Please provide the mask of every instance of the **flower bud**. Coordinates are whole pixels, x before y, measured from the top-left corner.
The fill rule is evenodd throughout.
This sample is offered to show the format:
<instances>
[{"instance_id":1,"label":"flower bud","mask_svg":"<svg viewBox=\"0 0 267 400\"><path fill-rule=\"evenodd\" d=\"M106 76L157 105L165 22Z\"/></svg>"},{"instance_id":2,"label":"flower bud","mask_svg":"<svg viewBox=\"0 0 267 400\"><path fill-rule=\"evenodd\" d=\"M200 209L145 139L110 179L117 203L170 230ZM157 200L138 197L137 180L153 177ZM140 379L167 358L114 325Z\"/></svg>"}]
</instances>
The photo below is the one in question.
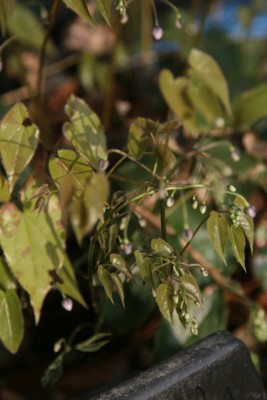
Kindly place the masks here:
<instances>
[{"instance_id":1,"label":"flower bud","mask_svg":"<svg viewBox=\"0 0 267 400\"><path fill-rule=\"evenodd\" d=\"M64 298L61 302L61 305L65 310L70 312L71 310L72 312L73 307L73 303L72 299L68 298Z\"/></svg>"},{"instance_id":2,"label":"flower bud","mask_svg":"<svg viewBox=\"0 0 267 400\"><path fill-rule=\"evenodd\" d=\"M169 196L167 199L166 204L168 208L171 208L174 204L174 197L173 196Z\"/></svg>"},{"instance_id":3,"label":"flower bud","mask_svg":"<svg viewBox=\"0 0 267 400\"><path fill-rule=\"evenodd\" d=\"M163 29L159 26L157 26L153 28L152 33L153 36L155 40L160 40L163 36Z\"/></svg>"},{"instance_id":4,"label":"flower bud","mask_svg":"<svg viewBox=\"0 0 267 400\"><path fill-rule=\"evenodd\" d=\"M200 205L200 212L201 214L205 214L207 210L207 207L205 203L204 203Z\"/></svg>"},{"instance_id":5,"label":"flower bud","mask_svg":"<svg viewBox=\"0 0 267 400\"><path fill-rule=\"evenodd\" d=\"M198 202L196 198L196 196L192 196L194 197L191 199L191 205L193 209L196 209L198 206Z\"/></svg>"}]
</instances>

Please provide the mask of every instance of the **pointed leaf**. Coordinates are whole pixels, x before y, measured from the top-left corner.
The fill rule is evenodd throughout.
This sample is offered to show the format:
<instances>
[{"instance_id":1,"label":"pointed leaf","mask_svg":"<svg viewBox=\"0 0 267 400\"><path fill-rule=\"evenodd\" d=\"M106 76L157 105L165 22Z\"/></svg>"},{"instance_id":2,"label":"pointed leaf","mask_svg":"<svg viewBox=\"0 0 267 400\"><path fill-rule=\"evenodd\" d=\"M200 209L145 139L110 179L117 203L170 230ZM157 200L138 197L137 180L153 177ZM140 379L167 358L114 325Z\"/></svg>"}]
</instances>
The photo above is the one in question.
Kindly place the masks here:
<instances>
[{"instance_id":1,"label":"pointed leaf","mask_svg":"<svg viewBox=\"0 0 267 400\"><path fill-rule=\"evenodd\" d=\"M163 256L168 257L174 254L174 250L171 245L164 240L160 238L156 238L158 239L152 239L151 244L151 249L160 254Z\"/></svg>"},{"instance_id":2,"label":"pointed leaf","mask_svg":"<svg viewBox=\"0 0 267 400\"><path fill-rule=\"evenodd\" d=\"M18 103L13 107L12 107L3 119L0 126L0 150L4 167L7 173L10 186L10 191L11 193L20 174L32 158L37 147L39 134L39 131L37 127L30 119L26 108L22 103Z\"/></svg>"},{"instance_id":3,"label":"pointed leaf","mask_svg":"<svg viewBox=\"0 0 267 400\"><path fill-rule=\"evenodd\" d=\"M254 223L253 218L242 213L241 217L239 224L242 229L249 244L252 255L253 253L254 235Z\"/></svg>"},{"instance_id":4,"label":"pointed leaf","mask_svg":"<svg viewBox=\"0 0 267 400\"><path fill-rule=\"evenodd\" d=\"M145 126L143 118L139 118L130 126L128 136L128 144L127 144L129 152L133 157L137 159L141 157L146 150L150 142L150 134L149 130Z\"/></svg>"},{"instance_id":5,"label":"pointed leaf","mask_svg":"<svg viewBox=\"0 0 267 400\"><path fill-rule=\"evenodd\" d=\"M208 232L209 238L214 248L220 257L221 257L226 265L226 261L224 253L225 252L225 248L228 236L228 223L225 217L220 216L217 212L213 211L210 214L207 225L208 227Z\"/></svg>"},{"instance_id":6,"label":"pointed leaf","mask_svg":"<svg viewBox=\"0 0 267 400\"><path fill-rule=\"evenodd\" d=\"M227 83L221 70L217 63L212 57L205 53L197 49L192 49L189 55L188 62L191 68L189 72L191 74L196 74L198 78L201 78L206 85L216 94L221 101L224 106L227 113L231 114L231 109L229 97L229 93Z\"/></svg>"},{"instance_id":7,"label":"pointed leaf","mask_svg":"<svg viewBox=\"0 0 267 400\"><path fill-rule=\"evenodd\" d=\"M208 122L213 123L219 118L223 117L222 110L218 101L213 91L206 85L202 84L197 87L195 85L191 84L189 88L188 93L190 99L195 109L199 111Z\"/></svg>"},{"instance_id":8,"label":"pointed leaf","mask_svg":"<svg viewBox=\"0 0 267 400\"><path fill-rule=\"evenodd\" d=\"M159 307L160 311L164 317L165 318L171 323L172 323L173 316L174 304L171 292L171 290L167 284L163 283L158 286L158 287L156 291L156 300Z\"/></svg>"},{"instance_id":9,"label":"pointed leaf","mask_svg":"<svg viewBox=\"0 0 267 400\"><path fill-rule=\"evenodd\" d=\"M195 112L192 105L188 95L189 80L186 78L179 78L175 79L170 71L166 69L160 72L159 83L160 89L165 100L170 108L178 117L185 126L185 127L193 132L196 132L195 117Z\"/></svg>"},{"instance_id":10,"label":"pointed leaf","mask_svg":"<svg viewBox=\"0 0 267 400\"><path fill-rule=\"evenodd\" d=\"M86 340L75 345L75 349L84 352L95 352L102 348L103 346L109 342L109 339L106 338L110 336L110 334L106 333L99 333L95 335Z\"/></svg>"},{"instance_id":11,"label":"pointed leaf","mask_svg":"<svg viewBox=\"0 0 267 400\"><path fill-rule=\"evenodd\" d=\"M56 358L49 366L45 371L45 372L41 380L43 386L52 385L61 377L63 370L63 362L64 354L66 353L62 352L64 353L59 354Z\"/></svg>"},{"instance_id":12,"label":"pointed leaf","mask_svg":"<svg viewBox=\"0 0 267 400\"><path fill-rule=\"evenodd\" d=\"M110 25L111 21L110 20L110 14L111 0L95 0L96 4L96 6L98 10L107 23Z\"/></svg>"},{"instance_id":13,"label":"pointed leaf","mask_svg":"<svg viewBox=\"0 0 267 400\"><path fill-rule=\"evenodd\" d=\"M112 303L114 304L113 296L112 294L114 286L113 280L111 279L111 275L104 267L100 266L98 268L98 276L101 283L106 293L106 294Z\"/></svg>"},{"instance_id":14,"label":"pointed leaf","mask_svg":"<svg viewBox=\"0 0 267 400\"><path fill-rule=\"evenodd\" d=\"M92 18L89 11L86 0L63 0L63 1L66 5L68 7L81 17L85 18L88 23L92 24Z\"/></svg>"},{"instance_id":15,"label":"pointed leaf","mask_svg":"<svg viewBox=\"0 0 267 400\"><path fill-rule=\"evenodd\" d=\"M124 295L124 291L123 284L121 279L116 273L112 273L111 275L111 279L112 279L116 290L120 298L124 308L125 308Z\"/></svg>"},{"instance_id":16,"label":"pointed leaf","mask_svg":"<svg viewBox=\"0 0 267 400\"><path fill-rule=\"evenodd\" d=\"M188 274L185 274L181 276L180 275L179 280L180 284L185 288L188 295L194 298L195 301L201 306L203 305L203 301L198 284L197 283L193 276Z\"/></svg>"},{"instance_id":17,"label":"pointed leaf","mask_svg":"<svg viewBox=\"0 0 267 400\"><path fill-rule=\"evenodd\" d=\"M28 208L23 214L13 203L7 203L0 208L0 242L9 266L14 275L29 294L37 322L39 321L42 304L45 297L51 287L51 277L49 272L54 270L57 271L62 266L64 259L64 230L61 218L61 212L58 199L55 195L51 195L48 202L46 211L44 212L36 219L36 215Z\"/></svg>"},{"instance_id":18,"label":"pointed leaf","mask_svg":"<svg viewBox=\"0 0 267 400\"><path fill-rule=\"evenodd\" d=\"M0 338L6 348L12 353L16 353L22 340L24 331L24 323L19 299L15 291L9 289L6 293L0 290L0 322L1 320L0 329Z\"/></svg>"},{"instance_id":19,"label":"pointed leaf","mask_svg":"<svg viewBox=\"0 0 267 400\"><path fill-rule=\"evenodd\" d=\"M234 255L237 260L242 266L245 271L246 271L245 262L245 252L244 254L245 246L245 237L243 232L241 228L239 227L235 227L233 224L232 226L228 228L230 241L232 250Z\"/></svg>"},{"instance_id":20,"label":"pointed leaf","mask_svg":"<svg viewBox=\"0 0 267 400\"><path fill-rule=\"evenodd\" d=\"M136 250L134 254L135 254L135 257L137 265L139 269L140 274L142 278L148 287L153 288L154 288L154 285L152 271L152 266L153 260L147 257L143 257L141 253L137 250Z\"/></svg>"},{"instance_id":21,"label":"pointed leaf","mask_svg":"<svg viewBox=\"0 0 267 400\"><path fill-rule=\"evenodd\" d=\"M98 240L101 247L105 254L109 254L113 250L118 235L118 231L119 229L117 224L113 224L108 228L103 229L99 234L98 232ZM98 225L98 231L102 224L101 221Z\"/></svg>"},{"instance_id":22,"label":"pointed leaf","mask_svg":"<svg viewBox=\"0 0 267 400\"><path fill-rule=\"evenodd\" d=\"M102 163L107 160L106 140L103 127L98 117L83 100L71 95L65 107L65 111L71 122L66 122L63 128L65 137L69 140L83 159L87 161L90 165L99 170L103 170Z\"/></svg>"},{"instance_id":23,"label":"pointed leaf","mask_svg":"<svg viewBox=\"0 0 267 400\"><path fill-rule=\"evenodd\" d=\"M112 253L110 256L110 260L113 266L129 278L133 277L130 269L126 261L118 254L116 254Z\"/></svg>"}]
</instances>

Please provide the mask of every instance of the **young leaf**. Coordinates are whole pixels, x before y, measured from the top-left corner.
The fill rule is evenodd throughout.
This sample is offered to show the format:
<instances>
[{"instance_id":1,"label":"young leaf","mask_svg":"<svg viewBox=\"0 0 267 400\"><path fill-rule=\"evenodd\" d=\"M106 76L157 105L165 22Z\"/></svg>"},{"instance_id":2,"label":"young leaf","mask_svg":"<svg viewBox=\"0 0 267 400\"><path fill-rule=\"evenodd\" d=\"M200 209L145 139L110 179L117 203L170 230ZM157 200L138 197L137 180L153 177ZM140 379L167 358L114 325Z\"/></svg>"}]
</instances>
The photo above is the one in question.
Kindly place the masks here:
<instances>
[{"instance_id":1,"label":"young leaf","mask_svg":"<svg viewBox=\"0 0 267 400\"><path fill-rule=\"evenodd\" d=\"M195 117L195 112L193 108L192 104L188 96L189 79L183 77L175 79L170 71L166 69L160 72L159 83L160 89L165 100L170 108L178 117L185 126L186 128L190 130L194 133L196 132Z\"/></svg>"},{"instance_id":2,"label":"young leaf","mask_svg":"<svg viewBox=\"0 0 267 400\"><path fill-rule=\"evenodd\" d=\"M203 302L199 287L196 281L193 276L188 274L185 274L181 276L180 275L179 280L180 284L185 288L188 295L192 296L197 303L201 306L203 305Z\"/></svg>"},{"instance_id":3,"label":"young leaf","mask_svg":"<svg viewBox=\"0 0 267 400\"><path fill-rule=\"evenodd\" d=\"M160 238L156 238L158 239L152 239L151 244L151 249L160 254L163 256L168 257L174 254L174 250L170 244L169 244L164 240Z\"/></svg>"},{"instance_id":4,"label":"young leaf","mask_svg":"<svg viewBox=\"0 0 267 400\"><path fill-rule=\"evenodd\" d=\"M110 18L110 14L111 0L95 0L96 4L96 6L98 10L102 16L109 25L111 24Z\"/></svg>"},{"instance_id":5,"label":"young leaf","mask_svg":"<svg viewBox=\"0 0 267 400\"><path fill-rule=\"evenodd\" d=\"M174 304L173 299L171 292L171 290L167 284L163 283L158 286L158 287L156 291L156 300L159 307L160 311L164 317L165 318L171 323L172 323L173 317Z\"/></svg>"},{"instance_id":6,"label":"young leaf","mask_svg":"<svg viewBox=\"0 0 267 400\"><path fill-rule=\"evenodd\" d=\"M102 170L102 163L107 160L106 139L104 133L104 129L98 117L83 100L71 95L65 107L65 111L71 122L66 122L63 127L65 137L70 141L82 158L97 170Z\"/></svg>"},{"instance_id":7,"label":"young leaf","mask_svg":"<svg viewBox=\"0 0 267 400\"><path fill-rule=\"evenodd\" d=\"M252 255L253 253L254 235L254 223L253 218L242 213L240 221L240 226L242 229L249 244Z\"/></svg>"},{"instance_id":8,"label":"young leaf","mask_svg":"<svg viewBox=\"0 0 267 400\"><path fill-rule=\"evenodd\" d=\"M197 49L192 49L189 55L188 62L191 68L189 72L191 74L196 74L197 77L202 79L205 84L216 94L221 101L225 108L228 114L231 114L231 109L229 97L229 93L227 83L221 70L216 61L212 57L205 53Z\"/></svg>"},{"instance_id":9,"label":"young leaf","mask_svg":"<svg viewBox=\"0 0 267 400\"><path fill-rule=\"evenodd\" d=\"M45 212L40 215L36 221L36 216L28 208L23 214L13 203L7 203L0 208L0 225L1 229L0 242L7 261L10 268L14 275L29 294L37 322L39 321L42 304L45 297L51 287L51 277L48 272L52 270L56 271L63 265L65 251L64 248L64 228L61 219L61 212L58 199L55 195L51 195Z\"/></svg>"},{"instance_id":10,"label":"young leaf","mask_svg":"<svg viewBox=\"0 0 267 400\"><path fill-rule=\"evenodd\" d=\"M126 261L118 254L116 254L112 253L110 256L110 260L113 266L129 278L132 278L132 274L130 269Z\"/></svg>"},{"instance_id":11,"label":"young leaf","mask_svg":"<svg viewBox=\"0 0 267 400\"><path fill-rule=\"evenodd\" d=\"M122 303L124 308L125 308L124 295L124 290L122 282L120 277L115 273L111 273L111 279L113 280L114 286L116 290L117 291Z\"/></svg>"},{"instance_id":12,"label":"young leaf","mask_svg":"<svg viewBox=\"0 0 267 400\"><path fill-rule=\"evenodd\" d=\"M0 151L4 167L7 173L10 186L10 191L11 193L20 174L32 158L37 147L39 134L39 131L36 125L32 123L28 115L28 111L22 103L18 103L12 107L3 119L0 126Z\"/></svg>"},{"instance_id":13,"label":"young leaf","mask_svg":"<svg viewBox=\"0 0 267 400\"><path fill-rule=\"evenodd\" d=\"M98 268L98 276L101 283L106 293L106 294L112 303L114 304L113 296L112 294L114 286L113 281L111 278L111 275L104 267L100 266Z\"/></svg>"},{"instance_id":14,"label":"young leaf","mask_svg":"<svg viewBox=\"0 0 267 400\"><path fill-rule=\"evenodd\" d=\"M4 292L0 289L0 318L1 322L0 327L0 338L6 348L12 353L16 353L23 337L24 329L24 323L19 298L14 290L9 290Z\"/></svg>"},{"instance_id":15,"label":"young leaf","mask_svg":"<svg viewBox=\"0 0 267 400\"><path fill-rule=\"evenodd\" d=\"M52 385L61 377L63 369L62 365L65 352L60 353L56 358L49 366L46 370L41 380L43 386Z\"/></svg>"},{"instance_id":16,"label":"young leaf","mask_svg":"<svg viewBox=\"0 0 267 400\"><path fill-rule=\"evenodd\" d=\"M228 227L229 235L231 246L233 253L237 260L242 266L245 271L246 271L245 262L245 255L244 251L245 247L245 237L243 232L241 228L240 227L236 227L233 225L230 227Z\"/></svg>"},{"instance_id":17,"label":"young leaf","mask_svg":"<svg viewBox=\"0 0 267 400\"><path fill-rule=\"evenodd\" d=\"M210 214L207 225L208 227L208 232L209 238L214 248L220 257L221 257L225 264L226 264L225 255L224 257L225 246L227 241L228 235L228 223L225 217L220 216L217 212L213 211Z\"/></svg>"},{"instance_id":18,"label":"young leaf","mask_svg":"<svg viewBox=\"0 0 267 400\"><path fill-rule=\"evenodd\" d=\"M108 228L102 230L98 235L98 240L101 247L105 254L110 254L113 249L114 248L118 233L118 226L117 224L113 224ZM100 228L102 224L100 223L97 228Z\"/></svg>"},{"instance_id":19,"label":"young leaf","mask_svg":"<svg viewBox=\"0 0 267 400\"><path fill-rule=\"evenodd\" d=\"M75 349L80 351L83 352L95 352L102 348L102 347L110 341L106 338L110 336L110 334L106 333L98 333L86 340L75 345Z\"/></svg>"},{"instance_id":20,"label":"young leaf","mask_svg":"<svg viewBox=\"0 0 267 400\"><path fill-rule=\"evenodd\" d=\"M135 257L137 265L139 269L140 274L142 278L148 287L153 288L154 286L152 271L152 266L153 260L147 257L143 258L142 254L137 250L136 250L134 254L135 254Z\"/></svg>"},{"instance_id":21,"label":"young leaf","mask_svg":"<svg viewBox=\"0 0 267 400\"><path fill-rule=\"evenodd\" d=\"M143 120L142 118L139 118L130 126L128 136L128 144L127 144L129 152L133 157L137 159L141 157L146 150L149 144L150 140L149 132L148 131L144 125Z\"/></svg>"},{"instance_id":22,"label":"young leaf","mask_svg":"<svg viewBox=\"0 0 267 400\"><path fill-rule=\"evenodd\" d=\"M63 0L63 1L66 5L68 7L71 9L81 17L85 18L85 20L91 24L92 24L92 18L89 11L86 0Z\"/></svg>"}]
</instances>

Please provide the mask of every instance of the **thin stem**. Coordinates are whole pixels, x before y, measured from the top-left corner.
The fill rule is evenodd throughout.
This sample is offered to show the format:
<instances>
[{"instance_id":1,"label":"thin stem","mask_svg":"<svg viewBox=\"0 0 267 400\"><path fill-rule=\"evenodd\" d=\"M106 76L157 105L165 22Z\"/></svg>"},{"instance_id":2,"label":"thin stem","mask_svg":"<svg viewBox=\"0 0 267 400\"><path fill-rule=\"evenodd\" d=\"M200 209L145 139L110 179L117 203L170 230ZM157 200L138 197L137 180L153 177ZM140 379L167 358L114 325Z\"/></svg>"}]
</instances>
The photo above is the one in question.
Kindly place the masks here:
<instances>
[{"instance_id":1,"label":"thin stem","mask_svg":"<svg viewBox=\"0 0 267 400\"><path fill-rule=\"evenodd\" d=\"M165 206L165 201L164 199L160 199L160 207L161 225L161 229L162 239L166 241L167 241L166 223Z\"/></svg>"},{"instance_id":2,"label":"thin stem","mask_svg":"<svg viewBox=\"0 0 267 400\"><path fill-rule=\"evenodd\" d=\"M180 252L179 255L181 258L182 256L189 246L197 233L199 230L208 219L210 215L208 214L201 222L195 230L192 236L192 237L186 244Z\"/></svg>"},{"instance_id":3,"label":"thin stem","mask_svg":"<svg viewBox=\"0 0 267 400\"><path fill-rule=\"evenodd\" d=\"M41 47L40 60L39 68L38 73L37 94L36 104L37 106L37 117L39 120L40 112L40 106L42 90L44 67L46 53L46 49L50 36L52 29L54 25L58 9L60 4L60 0L54 0L51 7L50 11L49 20L49 25L45 36Z\"/></svg>"},{"instance_id":4,"label":"thin stem","mask_svg":"<svg viewBox=\"0 0 267 400\"><path fill-rule=\"evenodd\" d=\"M154 17L155 21L155 26L158 27L159 27L158 15L157 12L155 2L154 0L151 0L153 12Z\"/></svg>"}]
</instances>

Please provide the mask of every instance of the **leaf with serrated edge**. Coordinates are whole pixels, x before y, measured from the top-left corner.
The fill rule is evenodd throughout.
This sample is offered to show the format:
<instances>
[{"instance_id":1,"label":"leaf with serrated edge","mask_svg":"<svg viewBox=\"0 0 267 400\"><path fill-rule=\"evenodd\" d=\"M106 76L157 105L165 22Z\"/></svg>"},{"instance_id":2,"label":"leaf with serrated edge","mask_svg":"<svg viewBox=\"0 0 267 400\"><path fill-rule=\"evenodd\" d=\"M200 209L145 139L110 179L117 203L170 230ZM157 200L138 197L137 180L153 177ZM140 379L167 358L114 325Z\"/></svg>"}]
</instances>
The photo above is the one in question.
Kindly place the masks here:
<instances>
[{"instance_id":1,"label":"leaf with serrated edge","mask_svg":"<svg viewBox=\"0 0 267 400\"><path fill-rule=\"evenodd\" d=\"M110 25L110 14L111 0L95 0L96 6L98 10L107 23Z\"/></svg>"},{"instance_id":2,"label":"leaf with serrated edge","mask_svg":"<svg viewBox=\"0 0 267 400\"><path fill-rule=\"evenodd\" d=\"M152 239L151 244L151 248L156 252L166 257L171 256L173 253L174 255L174 250L171 245L164 240L160 238L156 238L158 239Z\"/></svg>"},{"instance_id":3,"label":"leaf with serrated edge","mask_svg":"<svg viewBox=\"0 0 267 400\"><path fill-rule=\"evenodd\" d=\"M232 250L234 255L237 260L242 266L245 271L246 271L245 262L245 255L244 251L245 247L245 237L243 232L241 228L239 227L235 227L233 224L232 226L228 228L229 234L229 238L231 245Z\"/></svg>"},{"instance_id":4,"label":"leaf with serrated edge","mask_svg":"<svg viewBox=\"0 0 267 400\"><path fill-rule=\"evenodd\" d=\"M154 285L152 273L152 266L153 260L147 257L143 257L141 253L137 250L136 250L134 254L135 254L135 257L137 265L139 269L140 274L142 278L148 287L153 288L154 288Z\"/></svg>"},{"instance_id":5,"label":"leaf with serrated edge","mask_svg":"<svg viewBox=\"0 0 267 400\"><path fill-rule=\"evenodd\" d=\"M132 276L132 274L130 269L126 261L118 254L113 253L111 254L110 255L110 260L113 266L128 277L131 278Z\"/></svg>"},{"instance_id":6,"label":"leaf with serrated edge","mask_svg":"<svg viewBox=\"0 0 267 400\"><path fill-rule=\"evenodd\" d=\"M220 216L217 212L213 211L212 211L208 219L207 225L209 238L214 248L220 257L221 257L225 264L226 264L226 260L224 254L226 244L228 236L228 223L225 217Z\"/></svg>"},{"instance_id":7,"label":"leaf with serrated edge","mask_svg":"<svg viewBox=\"0 0 267 400\"><path fill-rule=\"evenodd\" d=\"M8 179L11 193L17 180L20 174L31 160L37 147L39 134L39 130L36 125L31 122L26 108L22 103L18 103L12 107L3 119L0 126L0 150L3 164L8 176Z\"/></svg>"},{"instance_id":8,"label":"leaf with serrated edge","mask_svg":"<svg viewBox=\"0 0 267 400\"><path fill-rule=\"evenodd\" d=\"M1 322L0 327L0 338L6 348L12 353L16 353L23 337L24 329L24 323L19 299L15 291L9 289L6 293L0 290L0 318Z\"/></svg>"},{"instance_id":9,"label":"leaf with serrated edge","mask_svg":"<svg viewBox=\"0 0 267 400\"><path fill-rule=\"evenodd\" d=\"M193 297L198 303L201 307L203 304L203 302L199 287L196 281L193 276L188 274L184 274L179 277L179 281L181 285L183 285L186 290L187 294Z\"/></svg>"},{"instance_id":10,"label":"leaf with serrated edge","mask_svg":"<svg viewBox=\"0 0 267 400\"><path fill-rule=\"evenodd\" d=\"M106 294L112 303L113 305L114 303L113 296L112 294L114 286L113 282L111 278L111 275L104 267L100 266L98 268L98 276L101 283L106 293Z\"/></svg>"},{"instance_id":11,"label":"leaf with serrated edge","mask_svg":"<svg viewBox=\"0 0 267 400\"><path fill-rule=\"evenodd\" d=\"M171 294L171 290L167 284L163 283L158 286L158 287L156 291L156 300L159 307L160 311L164 317L165 318L171 323L172 323L174 306L173 299Z\"/></svg>"},{"instance_id":12,"label":"leaf with serrated edge","mask_svg":"<svg viewBox=\"0 0 267 400\"><path fill-rule=\"evenodd\" d=\"M61 219L61 211L59 202L56 195L51 195L47 204L47 209L37 217L28 209L23 213L12 203L7 203L0 208L0 242L7 261L11 270L14 275L29 294L31 303L35 314L36 322L39 322L41 308L46 295L51 288L51 277L48 272L52 270L57 271L63 265L65 251L64 246L65 239L64 228Z\"/></svg>"},{"instance_id":13,"label":"leaf with serrated edge","mask_svg":"<svg viewBox=\"0 0 267 400\"><path fill-rule=\"evenodd\" d=\"M254 222L252 217L244 214L242 214L241 217L239 224L242 229L249 244L252 255L253 253L254 235Z\"/></svg>"},{"instance_id":14,"label":"leaf with serrated edge","mask_svg":"<svg viewBox=\"0 0 267 400\"><path fill-rule=\"evenodd\" d=\"M71 95L66 104L65 111L70 120L64 124L63 129L65 137L70 141L76 150L84 160L85 160L92 166L97 169L99 169L99 163L104 160L107 160L106 138L104 133L104 129L98 117L83 100Z\"/></svg>"},{"instance_id":15,"label":"leaf with serrated edge","mask_svg":"<svg viewBox=\"0 0 267 400\"><path fill-rule=\"evenodd\" d=\"M115 288L120 298L124 308L125 308L124 295L124 291L123 284L120 277L115 273L112 273L111 275L111 279L113 280Z\"/></svg>"},{"instance_id":16,"label":"leaf with serrated edge","mask_svg":"<svg viewBox=\"0 0 267 400\"><path fill-rule=\"evenodd\" d=\"M201 78L206 85L216 94L221 101L224 106L226 111L231 115L231 107L229 97L229 92L226 80L218 64L212 57L205 53L197 49L191 49L188 59L188 62L191 68L189 73L194 74Z\"/></svg>"},{"instance_id":17,"label":"leaf with serrated edge","mask_svg":"<svg viewBox=\"0 0 267 400\"><path fill-rule=\"evenodd\" d=\"M68 7L71 9L81 17L85 18L91 25L92 23L92 18L90 14L86 0L63 0L63 1L66 5Z\"/></svg>"}]
</instances>

